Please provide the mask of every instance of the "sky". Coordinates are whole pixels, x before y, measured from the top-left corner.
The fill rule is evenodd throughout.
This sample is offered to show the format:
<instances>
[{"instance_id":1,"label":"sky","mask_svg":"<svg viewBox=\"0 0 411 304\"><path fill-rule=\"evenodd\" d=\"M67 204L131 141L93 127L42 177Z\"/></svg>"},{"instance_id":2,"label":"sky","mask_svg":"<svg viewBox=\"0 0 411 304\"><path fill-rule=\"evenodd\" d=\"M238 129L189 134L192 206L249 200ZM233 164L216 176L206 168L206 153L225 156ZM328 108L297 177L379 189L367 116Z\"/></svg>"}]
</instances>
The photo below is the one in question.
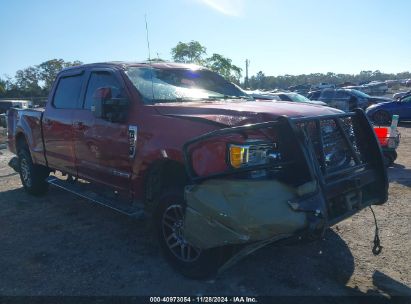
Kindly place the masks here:
<instances>
[{"instance_id":1,"label":"sky","mask_svg":"<svg viewBox=\"0 0 411 304\"><path fill-rule=\"evenodd\" d=\"M389 73L396 73L411 70L411 1L405 0L184 0L0 0L0 77L13 76L17 70L55 58L61 58L67 61L79 60L85 63L119 60L126 61L142 61L148 58L145 23L145 15L147 16L151 54L171 61L171 49L179 42L198 41L207 48L207 54L219 53L231 59L234 63L245 70L245 60L250 59L250 76L262 71L267 75L290 75L328 72L353 74L365 70L378 70Z\"/></svg>"}]
</instances>

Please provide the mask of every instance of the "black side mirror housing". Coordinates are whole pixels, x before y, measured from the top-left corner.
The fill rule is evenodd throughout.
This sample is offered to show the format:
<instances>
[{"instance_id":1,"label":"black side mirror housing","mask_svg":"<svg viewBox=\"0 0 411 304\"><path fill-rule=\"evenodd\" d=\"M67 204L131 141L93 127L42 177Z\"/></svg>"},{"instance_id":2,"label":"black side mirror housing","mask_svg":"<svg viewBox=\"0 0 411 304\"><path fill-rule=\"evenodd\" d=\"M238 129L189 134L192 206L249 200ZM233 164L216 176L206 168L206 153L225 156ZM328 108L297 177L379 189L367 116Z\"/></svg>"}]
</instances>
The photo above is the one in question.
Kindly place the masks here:
<instances>
[{"instance_id":1,"label":"black side mirror housing","mask_svg":"<svg viewBox=\"0 0 411 304\"><path fill-rule=\"evenodd\" d=\"M112 98L112 89L108 87L109 88L101 88L97 89L93 96L94 104L91 108L91 110L96 118L99 118L107 120L111 122L122 122L126 121L127 117L127 111L129 107L129 100L126 98Z\"/></svg>"}]
</instances>

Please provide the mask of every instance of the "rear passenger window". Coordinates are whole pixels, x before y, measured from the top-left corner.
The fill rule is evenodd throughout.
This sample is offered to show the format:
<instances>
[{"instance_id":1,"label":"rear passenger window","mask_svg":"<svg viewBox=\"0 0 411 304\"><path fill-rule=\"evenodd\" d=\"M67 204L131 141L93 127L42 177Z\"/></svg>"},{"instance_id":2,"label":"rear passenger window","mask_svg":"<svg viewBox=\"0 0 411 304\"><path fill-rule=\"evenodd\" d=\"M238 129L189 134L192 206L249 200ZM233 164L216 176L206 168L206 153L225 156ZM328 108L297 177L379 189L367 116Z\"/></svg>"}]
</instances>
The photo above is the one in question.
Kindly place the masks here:
<instances>
[{"instance_id":1,"label":"rear passenger window","mask_svg":"<svg viewBox=\"0 0 411 304\"><path fill-rule=\"evenodd\" d=\"M109 72L102 72L92 72L90 78L87 89L85 101L84 106L85 109L91 109L91 106L94 105L94 97L97 90L101 88L111 88L112 98L123 98L124 96L122 92L122 88L120 84L113 74Z\"/></svg>"},{"instance_id":2,"label":"rear passenger window","mask_svg":"<svg viewBox=\"0 0 411 304\"><path fill-rule=\"evenodd\" d=\"M327 99L331 99L335 97L334 96L335 92L332 90L324 90L326 91L322 91L321 96L321 98Z\"/></svg>"},{"instance_id":3,"label":"rear passenger window","mask_svg":"<svg viewBox=\"0 0 411 304\"><path fill-rule=\"evenodd\" d=\"M78 107L78 101L80 96L83 79L83 74L79 75L65 77L61 77L58 84L54 97L53 104L56 108L65 109L73 109Z\"/></svg>"},{"instance_id":4,"label":"rear passenger window","mask_svg":"<svg viewBox=\"0 0 411 304\"><path fill-rule=\"evenodd\" d=\"M348 93L344 91L337 91L335 97L335 98L344 99L348 99L350 97Z\"/></svg>"}]
</instances>

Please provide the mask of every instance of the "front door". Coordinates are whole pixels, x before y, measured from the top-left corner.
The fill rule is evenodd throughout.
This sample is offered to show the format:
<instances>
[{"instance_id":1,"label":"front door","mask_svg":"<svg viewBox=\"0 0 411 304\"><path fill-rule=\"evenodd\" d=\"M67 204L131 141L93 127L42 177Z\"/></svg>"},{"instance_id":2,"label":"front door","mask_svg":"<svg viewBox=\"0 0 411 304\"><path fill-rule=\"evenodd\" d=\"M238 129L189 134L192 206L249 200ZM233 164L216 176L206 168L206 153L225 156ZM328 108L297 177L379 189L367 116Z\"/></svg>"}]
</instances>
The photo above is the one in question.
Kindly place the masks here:
<instances>
[{"instance_id":1,"label":"front door","mask_svg":"<svg viewBox=\"0 0 411 304\"><path fill-rule=\"evenodd\" d=\"M78 176L84 179L108 185L120 190L125 190L129 189L131 172L131 160L129 152L129 125L126 123L116 123L103 119L95 117L91 110L96 91L101 88L111 88L113 98L126 98L123 82L120 75L116 71L109 69L94 69L88 75L88 82L83 104L83 109L76 111L73 121L73 125L75 146L76 164Z\"/></svg>"}]
</instances>

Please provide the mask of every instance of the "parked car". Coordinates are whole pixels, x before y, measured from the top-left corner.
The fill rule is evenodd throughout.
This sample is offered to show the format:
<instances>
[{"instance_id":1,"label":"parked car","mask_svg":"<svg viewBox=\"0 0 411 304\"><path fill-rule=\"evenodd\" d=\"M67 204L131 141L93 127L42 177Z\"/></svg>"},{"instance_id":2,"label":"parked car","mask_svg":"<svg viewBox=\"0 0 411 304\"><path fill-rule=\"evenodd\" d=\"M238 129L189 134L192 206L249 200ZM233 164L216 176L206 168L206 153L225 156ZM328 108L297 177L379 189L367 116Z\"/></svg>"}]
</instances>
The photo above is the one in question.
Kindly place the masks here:
<instances>
[{"instance_id":1,"label":"parked car","mask_svg":"<svg viewBox=\"0 0 411 304\"><path fill-rule=\"evenodd\" d=\"M335 89L335 84L325 83L327 82L322 82L316 85L314 85L310 88L313 90L319 90L331 88L331 89Z\"/></svg>"},{"instance_id":2,"label":"parked car","mask_svg":"<svg viewBox=\"0 0 411 304\"><path fill-rule=\"evenodd\" d=\"M411 87L411 79L408 79L405 83L406 87Z\"/></svg>"},{"instance_id":3,"label":"parked car","mask_svg":"<svg viewBox=\"0 0 411 304\"><path fill-rule=\"evenodd\" d=\"M381 97L370 96L360 91L352 89L326 89L321 91L317 91L311 92L307 98L321 101L325 103L329 106L337 108L346 112L354 110L356 108L360 108L364 110L371 105L376 103L383 102L392 101L392 99Z\"/></svg>"},{"instance_id":4,"label":"parked car","mask_svg":"<svg viewBox=\"0 0 411 304\"><path fill-rule=\"evenodd\" d=\"M393 86L398 86L400 85L400 81L398 80L386 80L385 83L387 84L388 88L395 87Z\"/></svg>"},{"instance_id":5,"label":"parked car","mask_svg":"<svg viewBox=\"0 0 411 304\"><path fill-rule=\"evenodd\" d=\"M385 165L388 167L392 166L397 158L398 155L396 151L400 143L400 138L401 138L400 134L397 130L397 127L388 127L374 126L374 130L378 139L380 143L384 158Z\"/></svg>"},{"instance_id":6,"label":"parked car","mask_svg":"<svg viewBox=\"0 0 411 304\"><path fill-rule=\"evenodd\" d=\"M393 94L393 99L396 100L408 94L411 94L411 90L403 92L400 92Z\"/></svg>"},{"instance_id":7,"label":"parked car","mask_svg":"<svg viewBox=\"0 0 411 304\"><path fill-rule=\"evenodd\" d=\"M4 100L0 100L0 114L2 113L6 113L8 109L12 108L12 107L16 108L25 109L29 107L30 103L30 101L26 100L18 100L6 99L2 99Z\"/></svg>"},{"instance_id":8,"label":"parked car","mask_svg":"<svg viewBox=\"0 0 411 304\"><path fill-rule=\"evenodd\" d=\"M243 90L247 95L257 100L273 100L280 101L280 98L272 93L267 91L255 90Z\"/></svg>"},{"instance_id":9,"label":"parked car","mask_svg":"<svg viewBox=\"0 0 411 304\"><path fill-rule=\"evenodd\" d=\"M280 92L276 93L273 93L271 94L277 97L282 101L296 102L303 103L309 103L318 105L327 106L327 104L323 102L315 100L311 100L304 96L294 92Z\"/></svg>"},{"instance_id":10,"label":"parked car","mask_svg":"<svg viewBox=\"0 0 411 304\"><path fill-rule=\"evenodd\" d=\"M307 84L303 84L301 85L290 86L288 89L288 90L305 96L310 91L311 87L311 85Z\"/></svg>"},{"instance_id":11,"label":"parked car","mask_svg":"<svg viewBox=\"0 0 411 304\"><path fill-rule=\"evenodd\" d=\"M370 95L382 95L386 94L388 90L388 85L384 82L380 82L374 81L369 83L358 86L348 86L343 88L348 89L354 89Z\"/></svg>"},{"instance_id":12,"label":"parked car","mask_svg":"<svg viewBox=\"0 0 411 304\"><path fill-rule=\"evenodd\" d=\"M307 236L321 238L327 228L369 206L386 202L388 193L387 177L380 148L372 127L362 110L348 115L336 109L303 103L249 101L249 97L218 74L199 66L163 62L159 63L105 63L84 65L68 68L59 73L52 87L45 109L8 110L9 150L18 155L10 163L19 173L24 190L33 195L45 194L50 184L125 214L152 220L155 234L166 259L185 276L200 278L212 275L219 269L270 243L287 238ZM51 174L57 171L67 174L66 180Z\"/></svg>"},{"instance_id":13,"label":"parked car","mask_svg":"<svg viewBox=\"0 0 411 304\"><path fill-rule=\"evenodd\" d=\"M411 94L408 94L395 101L379 103L369 107L366 112L367 115L374 123L383 125L391 123L392 115L399 115L399 121L406 121L411 120Z\"/></svg>"}]
</instances>

